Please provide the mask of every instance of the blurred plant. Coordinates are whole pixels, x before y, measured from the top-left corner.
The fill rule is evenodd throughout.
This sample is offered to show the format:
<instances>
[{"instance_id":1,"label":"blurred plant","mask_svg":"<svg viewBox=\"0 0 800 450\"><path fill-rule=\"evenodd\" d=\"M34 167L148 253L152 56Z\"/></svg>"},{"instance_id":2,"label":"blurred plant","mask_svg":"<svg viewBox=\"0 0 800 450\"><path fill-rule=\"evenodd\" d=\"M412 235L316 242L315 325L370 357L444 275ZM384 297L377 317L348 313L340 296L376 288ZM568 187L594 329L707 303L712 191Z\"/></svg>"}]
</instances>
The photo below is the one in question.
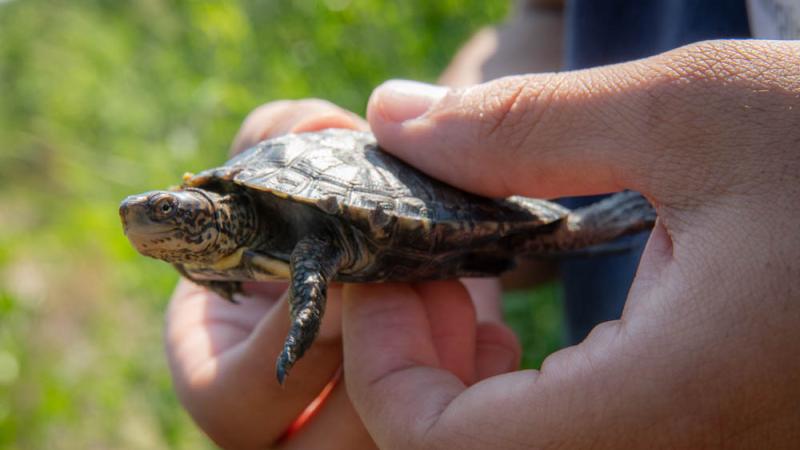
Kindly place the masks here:
<instances>
[{"instance_id":1,"label":"blurred plant","mask_svg":"<svg viewBox=\"0 0 800 450\"><path fill-rule=\"evenodd\" d=\"M482 25L502 19L506 3L471 0L414 1L342 0L244 1L218 2L190 1L29 0L0 2L0 448L211 448L182 412L173 394L161 347L163 306L178 276L169 266L137 256L121 233L116 212L118 201L129 193L176 184L183 172L223 162L232 136L247 113L261 103L280 98L322 97L362 114L369 90L386 78L399 77L434 80L460 43ZM538 323L554 324L558 314L552 291L535 301L510 299L511 310L525 342L536 338L524 321L536 310ZM557 340L558 328L551 327L542 343Z\"/></svg>"}]
</instances>

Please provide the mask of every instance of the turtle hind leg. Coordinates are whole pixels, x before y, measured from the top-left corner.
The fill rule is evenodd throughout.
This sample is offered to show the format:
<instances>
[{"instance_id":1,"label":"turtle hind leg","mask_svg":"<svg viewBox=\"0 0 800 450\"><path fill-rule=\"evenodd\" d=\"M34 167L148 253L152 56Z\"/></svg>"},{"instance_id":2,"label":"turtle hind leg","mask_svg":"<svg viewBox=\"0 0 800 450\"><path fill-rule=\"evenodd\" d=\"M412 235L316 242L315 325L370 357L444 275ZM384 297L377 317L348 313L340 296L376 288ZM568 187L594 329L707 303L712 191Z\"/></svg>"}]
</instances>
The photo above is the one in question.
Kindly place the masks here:
<instances>
[{"instance_id":1,"label":"turtle hind leg","mask_svg":"<svg viewBox=\"0 0 800 450\"><path fill-rule=\"evenodd\" d=\"M596 203L574 210L567 215L552 232L525 243L526 253L545 255L556 255L569 254L573 251L608 242L620 236L630 234L652 228L656 218L656 211L640 193L625 191L613 195ZM600 253L605 253L602 247L597 247Z\"/></svg>"},{"instance_id":2,"label":"turtle hind leg","mask_svg":"<svg viewBox=\"0 0 800 450\"><path fill-rule=\"evenodd\" d=\"M341 265L343 252L327 240L316 236L308 236L300 241L293 250L290 258L291 282L288 299L290 308L291 326L282 351L276 363L276 377L282 386L290 369L303 355L315 339L319 331L326 304L327 286L328 282L335 274Z\"/></svg>"}]
</instances>

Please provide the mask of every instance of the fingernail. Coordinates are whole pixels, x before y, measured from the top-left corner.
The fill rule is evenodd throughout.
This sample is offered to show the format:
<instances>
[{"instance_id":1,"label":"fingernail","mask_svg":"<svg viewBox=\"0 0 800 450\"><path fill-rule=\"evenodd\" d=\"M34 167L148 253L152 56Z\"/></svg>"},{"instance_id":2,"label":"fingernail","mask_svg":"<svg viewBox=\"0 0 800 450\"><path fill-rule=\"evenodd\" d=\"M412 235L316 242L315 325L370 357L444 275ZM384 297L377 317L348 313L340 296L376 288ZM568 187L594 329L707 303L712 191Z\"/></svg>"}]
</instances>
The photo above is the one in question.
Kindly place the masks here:
<instances>
[{"instance_id":1,"label":"fingernail","mask_svg":"<svg viewBox=\"0 0 800 450\"><path fill-rule=\"evenodd\" d=\"M390 80L379 86L373 94L373 100L381 115L388 121L400 123L420 117L424 114L439 100L447 94L449 88L408 80Z\"/></svg>"}]
</instances>

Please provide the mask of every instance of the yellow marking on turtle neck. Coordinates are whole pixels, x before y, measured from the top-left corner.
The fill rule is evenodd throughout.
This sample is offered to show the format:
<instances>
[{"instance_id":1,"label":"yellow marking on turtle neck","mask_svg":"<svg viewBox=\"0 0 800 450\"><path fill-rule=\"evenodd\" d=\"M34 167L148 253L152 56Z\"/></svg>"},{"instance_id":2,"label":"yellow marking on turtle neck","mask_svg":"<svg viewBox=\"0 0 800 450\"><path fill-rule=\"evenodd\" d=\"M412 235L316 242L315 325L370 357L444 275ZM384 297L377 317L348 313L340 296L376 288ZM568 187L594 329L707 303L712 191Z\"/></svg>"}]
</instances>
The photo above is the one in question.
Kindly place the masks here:
<instances>
[{"instance_id":1,"label":"yellow marking on turtle neck","mask_svg":"<svg viewBox=\"0 0 800 450\"><path fill-rule=\"evenodd\" d=\"M242 255L246 249L245 247L241 247L233 253L220 259L211 265L210 266L211 269L219 271L223 271L231 269L236 267L241 264Z\"/></svg>"},{"instance_id":2,"label":"yellow marking on turtle neck","mask_svg":"<svg viewBox=\"0 0 800 450\"><path fill-rule=\"evenodd\" d=\"M277 279L290 279L291 274L289 265L284 261L263 255L256 255L252 260L253 265L265 273L273 276Z\"/></svg>"}]
</instances>

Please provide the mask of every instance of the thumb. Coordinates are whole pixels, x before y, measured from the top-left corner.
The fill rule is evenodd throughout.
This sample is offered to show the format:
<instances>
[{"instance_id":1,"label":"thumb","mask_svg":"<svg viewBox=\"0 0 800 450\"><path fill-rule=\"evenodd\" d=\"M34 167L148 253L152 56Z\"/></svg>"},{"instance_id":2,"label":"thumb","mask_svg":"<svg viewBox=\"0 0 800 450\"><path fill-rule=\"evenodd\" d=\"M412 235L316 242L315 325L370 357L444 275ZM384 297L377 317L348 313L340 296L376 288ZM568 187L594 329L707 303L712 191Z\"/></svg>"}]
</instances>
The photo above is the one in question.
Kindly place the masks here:
<instances>
[{"instance_id":1,"label":"thumb","mask_svg":"<svg viewBox=\"0 0 800 450\"><path fill-rule=\"evenodd\" d=\"M596 88L591 92L586 92L574 74L546 74L508 77L464 89L452 89L403 80L388 81L377 88L370 98L367 118L381 145L395 155L435 177L464 189L488 196L501 197L517 194L538 197L598 193L621 189L618 172L627 172L641 162L623 153L637 153L633 145L627 147L626 142L640 142L639 137L621 135L636 128L622 125L619 133L614 131L615 124L610 123L608 109L620 108L612 94ZM595 77L584 72L580 78ZM625 164L619 171L614 166L621 163Z\"/></svg>"},{"instance_id":2,"label":"thumb","mask_svg":"<svg viewBox=\"0 0 800 450\"><path fill-rule=\"evenodd\" d=\"M698 44L639 61L574 72L512 76L462 89L453 89L400 80L387 81L373 92L368 107L368 121L382 146L399 157L435 177L462 188L488 196L501 197L516 194L537 197L592 194L629 188L657 197L669 175L674 176L679 167L686 170L686 160L707 161L701 154L717 148L739 148L746 139L741 104L756 103L755 81L742 74L734 84L729 81L742 68L733 56L751 43L710 42Z\"/></svg>"}]
</instances>

